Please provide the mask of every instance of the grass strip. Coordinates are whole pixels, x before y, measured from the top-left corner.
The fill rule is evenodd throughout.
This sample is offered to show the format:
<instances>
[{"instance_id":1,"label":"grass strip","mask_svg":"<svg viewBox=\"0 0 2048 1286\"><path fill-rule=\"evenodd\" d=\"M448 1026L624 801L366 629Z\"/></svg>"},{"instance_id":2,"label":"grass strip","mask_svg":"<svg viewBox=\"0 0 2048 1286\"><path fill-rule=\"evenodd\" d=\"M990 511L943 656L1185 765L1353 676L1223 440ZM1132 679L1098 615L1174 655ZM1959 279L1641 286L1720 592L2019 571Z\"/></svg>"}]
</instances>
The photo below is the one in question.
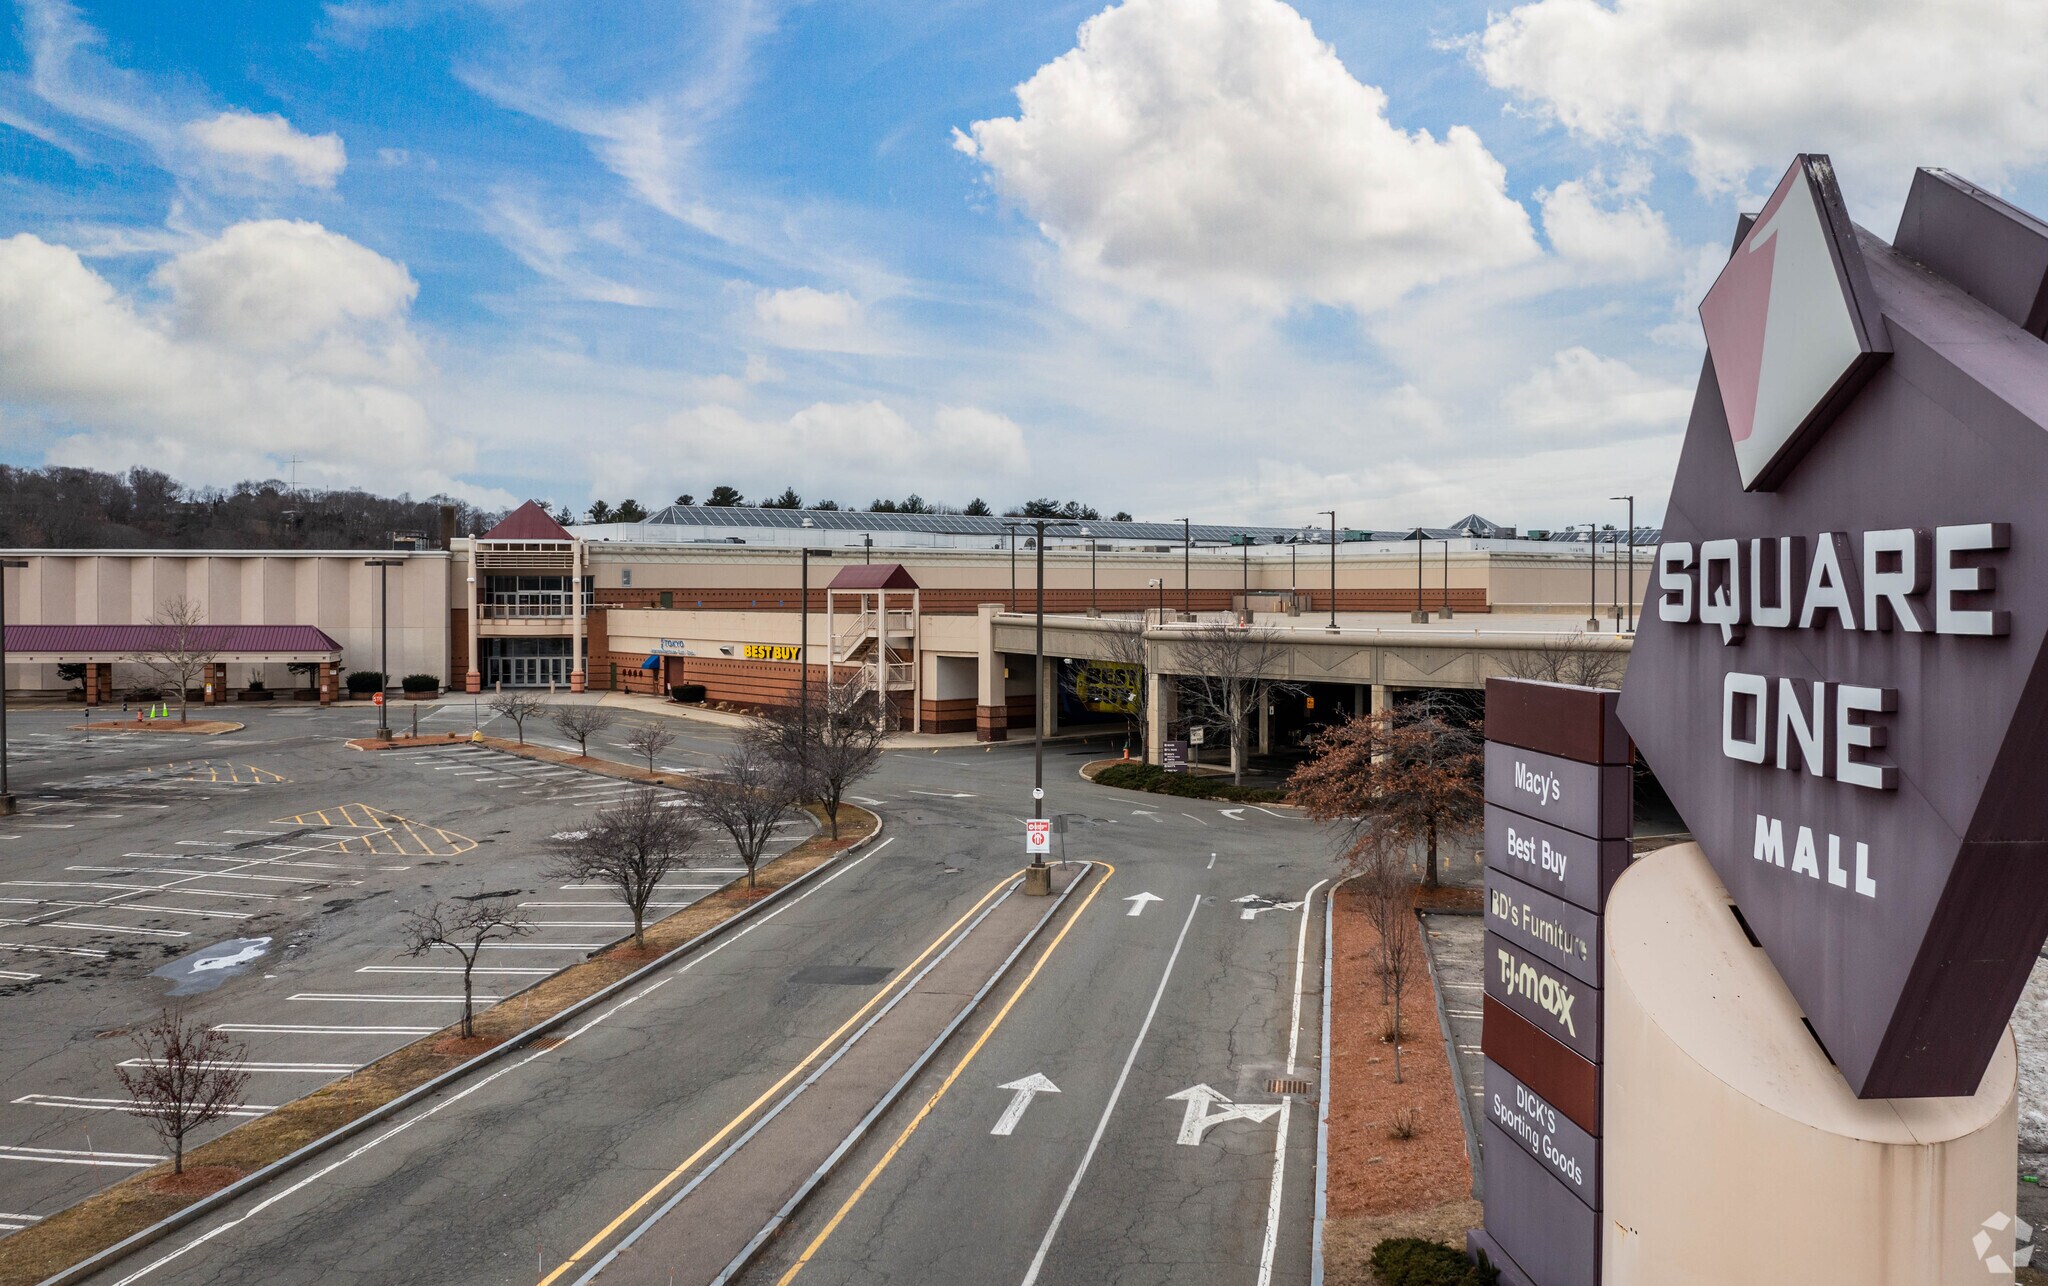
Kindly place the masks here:
<instances>
[{"instance_id":1,"label":"grass strip","mask_svg":"<svg viewBox=\"0 0 2048 1286\"><path fill-rule=\"evenodd\" d=\"M850 804L841 806L839 839L830 839L821 807L805 805L822 830L759 869L756 889L747 889L744 876L647 927L645 949L634 949L628 937L478 1012L475 1039L461 1040L458 1022L400 1048L352 1074L186 1151L187 1181L198 1171L212 1181L171 1184L168 1163L137 1173L0 1242L0 1286L31 1286L125 1239L241 1177L277 1161L594 994L668 952L734 918L753 905L879 831L879 816ZM496 746L581 767L605 763L507 742ZM612 763L613 775L651 781L660 777Z\"/></svg>"}]
</instances>

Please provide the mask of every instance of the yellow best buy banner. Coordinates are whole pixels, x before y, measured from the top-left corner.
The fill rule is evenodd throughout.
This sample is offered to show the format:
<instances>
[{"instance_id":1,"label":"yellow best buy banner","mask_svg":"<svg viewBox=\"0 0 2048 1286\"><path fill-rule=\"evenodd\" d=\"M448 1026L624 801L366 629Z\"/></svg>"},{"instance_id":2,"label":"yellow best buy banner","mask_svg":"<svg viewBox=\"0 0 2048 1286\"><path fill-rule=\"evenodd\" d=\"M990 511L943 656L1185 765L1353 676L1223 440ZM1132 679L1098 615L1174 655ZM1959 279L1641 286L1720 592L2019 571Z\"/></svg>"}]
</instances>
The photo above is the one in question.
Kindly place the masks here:
<instances>
[{"instance_id":1,"label":"yellow best buy banner","mask_svg":"<svg viewBox=\"0 0 2048 1286\"><path fill-rule=\"evenodd\" d=\"M1142 681L1142 670L1139 666L1100 660L1075 660L1061 667L1073 701L1083 709L1100 714L1127 714L1137 709L1137 685Z\"/></svg>"},{"instance_id":2,"label":"yellow best buy banner","mask_svg":"<svg viewBox=\"0 0 2048 1286\"><path fill-rule=\"evenodd\" d=\"M743 644L743 658L750 660L785 661L798 661L800 648L796 645Z\"/></svg>"}]
</instances>

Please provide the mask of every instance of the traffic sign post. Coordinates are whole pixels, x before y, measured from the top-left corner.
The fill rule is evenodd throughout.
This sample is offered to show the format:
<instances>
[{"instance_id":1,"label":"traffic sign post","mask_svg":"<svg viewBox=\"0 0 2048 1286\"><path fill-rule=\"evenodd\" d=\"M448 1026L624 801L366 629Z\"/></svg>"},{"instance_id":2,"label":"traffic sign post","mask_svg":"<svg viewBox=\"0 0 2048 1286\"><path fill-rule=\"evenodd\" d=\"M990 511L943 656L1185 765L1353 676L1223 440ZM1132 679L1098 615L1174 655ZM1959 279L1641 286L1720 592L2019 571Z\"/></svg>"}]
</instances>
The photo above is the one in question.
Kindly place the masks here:
<instances>
[{"instance_id":1,"label":"traffic sign post","mask_svg":"<svg viewBox=\"0 0 2048 1286\"><path fill-rule=\"evenodd\" d=\"M1050 819L1028 819L1026 823L1027 854L1038 858L1050 854L1052 823Z\"/></svg>"}]
</instances>

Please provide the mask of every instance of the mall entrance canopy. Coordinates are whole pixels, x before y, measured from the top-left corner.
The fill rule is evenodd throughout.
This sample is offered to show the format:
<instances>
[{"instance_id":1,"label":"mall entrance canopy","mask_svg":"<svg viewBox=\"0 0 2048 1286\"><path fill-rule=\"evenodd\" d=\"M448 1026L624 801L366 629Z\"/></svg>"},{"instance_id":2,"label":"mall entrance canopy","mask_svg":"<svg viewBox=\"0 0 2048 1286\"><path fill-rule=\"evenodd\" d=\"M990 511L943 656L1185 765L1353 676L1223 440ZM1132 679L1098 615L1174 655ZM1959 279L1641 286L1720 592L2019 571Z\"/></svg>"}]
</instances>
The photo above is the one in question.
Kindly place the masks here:
<instances>
[{"instance_id":1,"label":"mall entrance canopy","mask_svg":"<svg viewBox=\"0 0 2048 1286\"><path fill-rule=\"evenodd\" d=\"M230 664L310 663L320 665L320 691L323 704L332 699L334 668L340 661L342 646L318 627L303 625L201 625L193 628L170 625L9 625L5 627L4 649L7 662L25 664L85 664L87 703L96 704L111 692L113 665L175 650L186 650L207 655L209 683L215 693L224 692L224 667Z\"/></svg>"}]
</instances>

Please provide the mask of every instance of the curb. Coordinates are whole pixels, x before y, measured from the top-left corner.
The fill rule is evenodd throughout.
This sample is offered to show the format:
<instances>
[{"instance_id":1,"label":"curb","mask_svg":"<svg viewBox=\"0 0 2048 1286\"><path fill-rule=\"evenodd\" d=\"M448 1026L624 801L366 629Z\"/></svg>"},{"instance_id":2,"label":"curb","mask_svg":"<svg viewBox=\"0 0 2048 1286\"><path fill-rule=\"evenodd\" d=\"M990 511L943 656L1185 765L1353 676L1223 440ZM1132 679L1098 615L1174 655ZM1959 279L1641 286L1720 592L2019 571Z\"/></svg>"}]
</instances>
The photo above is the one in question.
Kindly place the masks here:
<instances>
[{"instance_id":1,"label":"curb","mask_svg":"<svg viewBox=\"0 0 2048 1286\"><path fill-rule=\"evenodd\" d=\"M1315 1189L1311 1249L1311 1286L1324 1286L1324 1235L1328 1203L1328 1153L1331 1083L1334 1077L1335 1059L1331 1044L1334 943L1334 906L1338 889L1357 876L1339 877L1325 892L1325 939L1321 1003L1321 1072L1319 1094Z\"/></svg>"},{"instance_id":2,"label":"curb","mask_svg":"<svg viewBox=\"0 0 2048 1286\"><path fill-rule=\"evenodd\" d=\"M888 1112L946 1044L977 1011L1073 895L1088 880L1086 872L1071 882L979 989L875 1105L867 1113L725 1268L712 1281L710 1286L724 1286L749 1267L760 1251L788 1222L814 1192L826 1182L877 1121ZM610 1254L573 1286L590 1281L610 1258ZM644 1229L668 1211L666 1206L642 1224ZM1091 858L1085 864L1092 869L1101 865Z\"/></svg>"},{"instance_id":3,"label":"curb","mask_svg":"<svg viewBox=\"0 0 2048 1286\"><path fill-rule=\"evenodd\" d=\"M1417 927L1425 949L1425 959L1429 974L1441 1033L1447 1055L1464 1130L1468 1165L1472 1177L1471 1194L1474 1199L1483 1201L1483 1178L1474 1111L1448 1016L1446 1003L1435 960L1435 948L1431 945L1425 915L1443 913L1418 909L1416 913ZM1474 914L1470 912L1448 912L1452 914Z\"/></svg>"},{"instance_id":4,"label":"curb","mask_svg":"<svg viewBox=\"0 0 2048 1286\"><path fill-rule=\"evenodd\" d=\"M72 1286L252 1192L334 1146L398 1114L427 1097L525 1047L535 1039L635 985L705 945L750 921L754 916L881 839L886 824L880 813L875 813L878 824L874 832L729 918L636 970L486 1050L254 1172L38 1283L42 1286Z\"/></svg>"}]
</instances>

